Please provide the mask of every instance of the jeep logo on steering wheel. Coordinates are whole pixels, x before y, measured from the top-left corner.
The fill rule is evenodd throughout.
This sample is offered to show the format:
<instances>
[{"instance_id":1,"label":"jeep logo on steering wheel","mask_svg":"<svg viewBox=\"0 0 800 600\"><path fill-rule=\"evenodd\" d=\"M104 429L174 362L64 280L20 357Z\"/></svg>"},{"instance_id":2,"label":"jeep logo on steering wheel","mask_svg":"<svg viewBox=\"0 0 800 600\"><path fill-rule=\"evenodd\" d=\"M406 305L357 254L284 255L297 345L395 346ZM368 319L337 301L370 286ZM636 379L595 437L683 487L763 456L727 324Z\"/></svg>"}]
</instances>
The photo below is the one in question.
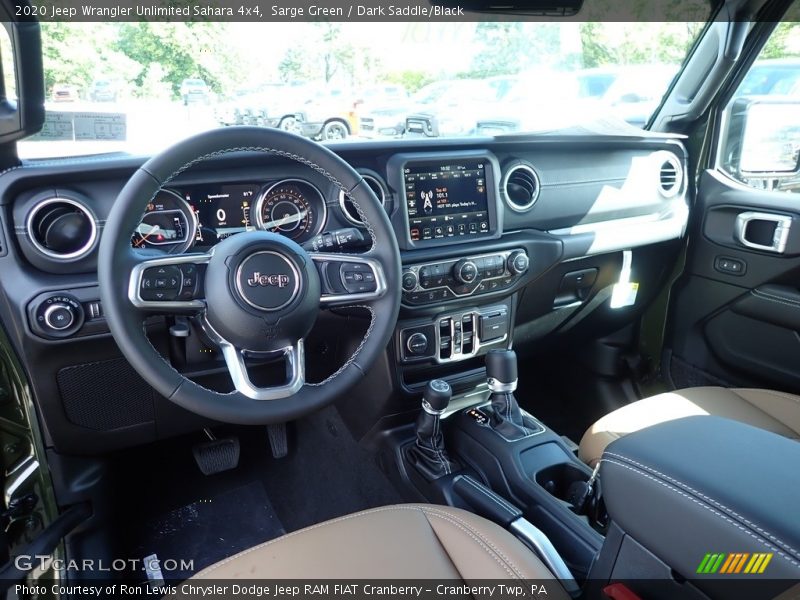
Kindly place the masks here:
<instances>
[{"instance_id":1,"label":"jeep logo on steering wheel","mask_svg":"<svg viewBox=\"0 0 800 600\"><path fill-rule=\"evenodd\" d=\"M264 286L262 287L272 286L276 286L280 288L283 288L290 284L290 279L288 275L282 274L262 275L260 272L256 271L246 280L248 285L251 287Z\"/></svg>"}]
</instances>

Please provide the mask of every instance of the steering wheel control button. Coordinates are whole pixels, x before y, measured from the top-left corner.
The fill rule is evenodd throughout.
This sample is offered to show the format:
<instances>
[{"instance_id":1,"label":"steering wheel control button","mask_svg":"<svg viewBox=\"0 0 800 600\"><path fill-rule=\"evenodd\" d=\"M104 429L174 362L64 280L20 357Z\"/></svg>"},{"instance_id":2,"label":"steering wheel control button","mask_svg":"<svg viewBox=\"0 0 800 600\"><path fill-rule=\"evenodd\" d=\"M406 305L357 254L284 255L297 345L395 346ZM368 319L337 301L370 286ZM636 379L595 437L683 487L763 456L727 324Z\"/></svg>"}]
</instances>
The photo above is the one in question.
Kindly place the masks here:
<instances>
[{"instance_id":1,"label":"steering wheel control button","mask_svg":"<svg viewBox=\"0 0 800 600\"><path fill-rule=\"evenodd\" d=\"M254 308L265 311L278 311L288 306L297 296L300 291L300 274L292 261L284 255L274 251L260 251L252 254L240 263L235 277L238 292L244 301Z\"/></svg>"},{"instance_id":2,"label":"steering wheel control button","mask_svg":"<svg viewBox=\"0 0 800 600\"><path fill-rule=\"evenodd\" d=\"M46 337L55 338L64 338L75 334L82 326L84 322L84 310L79 300L70 294L61 293L46 297L34 306L31 316L34 331Z\"/></svg>"},{"instance_id":3,"label":"steering wheel control button","mask_svg":"<svg viewBox=\"0 0 800 600\"><path fill-rule=\"evenodd\" d=\"M361 263L354 263L342 262L340 269L341 281L346 291L352 294L373 292L377 290L377 281L374 273L369 265Z\"/></svg>"}]
</instances>

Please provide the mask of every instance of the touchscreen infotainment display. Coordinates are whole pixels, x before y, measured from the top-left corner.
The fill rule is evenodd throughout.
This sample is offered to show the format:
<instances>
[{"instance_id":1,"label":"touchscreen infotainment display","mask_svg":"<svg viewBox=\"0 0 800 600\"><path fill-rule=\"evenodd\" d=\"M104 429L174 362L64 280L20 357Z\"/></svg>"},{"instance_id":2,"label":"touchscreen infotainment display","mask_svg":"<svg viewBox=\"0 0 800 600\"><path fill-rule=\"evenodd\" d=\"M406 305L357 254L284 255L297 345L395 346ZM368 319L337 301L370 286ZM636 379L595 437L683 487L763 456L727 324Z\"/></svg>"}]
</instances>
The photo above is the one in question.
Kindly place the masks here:
<instances>
[{"instance_id":1,"label":"touchscreen infotainment display","mask_svg":"<svg viewBox=\"0 0 800 600\"><path fill-rule=\"evenodd\" d=\"M407 163L403 169L409 228L409 236L412 242L429 240L486 235L492 233L489 220L487 182L486 175L487 163L486 159L465 159L451 162L423 163Z\"/></svg>"}]
</instances>

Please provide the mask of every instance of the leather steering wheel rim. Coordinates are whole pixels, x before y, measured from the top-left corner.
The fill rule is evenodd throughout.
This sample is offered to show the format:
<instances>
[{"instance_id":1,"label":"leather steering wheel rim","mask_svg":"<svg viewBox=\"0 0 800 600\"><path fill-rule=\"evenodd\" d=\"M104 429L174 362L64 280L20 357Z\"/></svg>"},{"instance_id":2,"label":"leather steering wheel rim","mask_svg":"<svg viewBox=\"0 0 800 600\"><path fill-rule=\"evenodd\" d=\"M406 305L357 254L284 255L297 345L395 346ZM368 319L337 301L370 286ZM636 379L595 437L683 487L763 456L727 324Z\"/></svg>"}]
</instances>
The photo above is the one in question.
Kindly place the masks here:
<instances>
[{"instance_id":1,"label":"leather steering wheel rim","mask_svg":"<svg viewBox=\"0 0 800 600\"><path fill-rule=\"evenodd\" d=\"M99 248L98 273L101 301L110 330L121 351L136 371L163 397L192 412L217 421L240 424L269 424L295 419L330 404L359 381L370 366L386 348L394 329L399 311L401 266L399 247L387 214L374 193L355 170L338 156L323 146L294 134L277 129L250 127L232 127L208 131L184 140L150 159L132 175L118 196L106 221ZM348 195L361 215L372 240L372 248L362 255L378 263L383 270L385 289L381 296L366 303L354 303L350 306L361 306L371 312L371 321L365 336L353 354L340 369L321 383L306 383L293 395L279 399L255 400L239 391L220 393L203 387L182 375L155 349L145 334L143 323L145 315L129 298L130 281L136 265L154 256L132 248L130 241L132 233L138 225L147 205L161 188L181 173L202 161L231 153L261 153L267 156L288 159L302 164L326 177L337 189Z\"/></svg>"}]
</instances>

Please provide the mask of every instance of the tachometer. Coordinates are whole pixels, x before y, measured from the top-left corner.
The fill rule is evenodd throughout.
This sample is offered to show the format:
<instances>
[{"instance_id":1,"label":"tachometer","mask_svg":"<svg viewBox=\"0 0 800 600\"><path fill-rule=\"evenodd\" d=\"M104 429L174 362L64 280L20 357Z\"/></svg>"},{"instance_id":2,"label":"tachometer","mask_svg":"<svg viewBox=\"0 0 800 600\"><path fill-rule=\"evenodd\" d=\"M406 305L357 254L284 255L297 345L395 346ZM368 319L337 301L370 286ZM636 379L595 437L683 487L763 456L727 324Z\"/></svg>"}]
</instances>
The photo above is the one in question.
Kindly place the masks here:
<instances>
[{"instance_id":1,"label":"tachometer","mask_svg":"<svg viewBox=\"0 0 800 600\"><path fill-rule=\"evenodd\" d=\"M321 193L317 188L305 181L297 179L288 179L273 184L259 198L255 206L255 220L258 228L282 234L299 243L303 243L318 234L324 225L326 213L325 201Z\"/></svg>"},{"instance_id":2,"label":"tachometer","mask_svg":"<svg viewBox=\"0 0 800 600\"><path fill-rule=\"evenodd\" d=\"M172 254L177 254L185 251L191 246L194 240L197 228L197 219L195 213L183 198L171 190L161 190L147 206L145 214L133 234L131 243L135 247L148 247L157 248Z\"/></svg>"}]
</instances>

